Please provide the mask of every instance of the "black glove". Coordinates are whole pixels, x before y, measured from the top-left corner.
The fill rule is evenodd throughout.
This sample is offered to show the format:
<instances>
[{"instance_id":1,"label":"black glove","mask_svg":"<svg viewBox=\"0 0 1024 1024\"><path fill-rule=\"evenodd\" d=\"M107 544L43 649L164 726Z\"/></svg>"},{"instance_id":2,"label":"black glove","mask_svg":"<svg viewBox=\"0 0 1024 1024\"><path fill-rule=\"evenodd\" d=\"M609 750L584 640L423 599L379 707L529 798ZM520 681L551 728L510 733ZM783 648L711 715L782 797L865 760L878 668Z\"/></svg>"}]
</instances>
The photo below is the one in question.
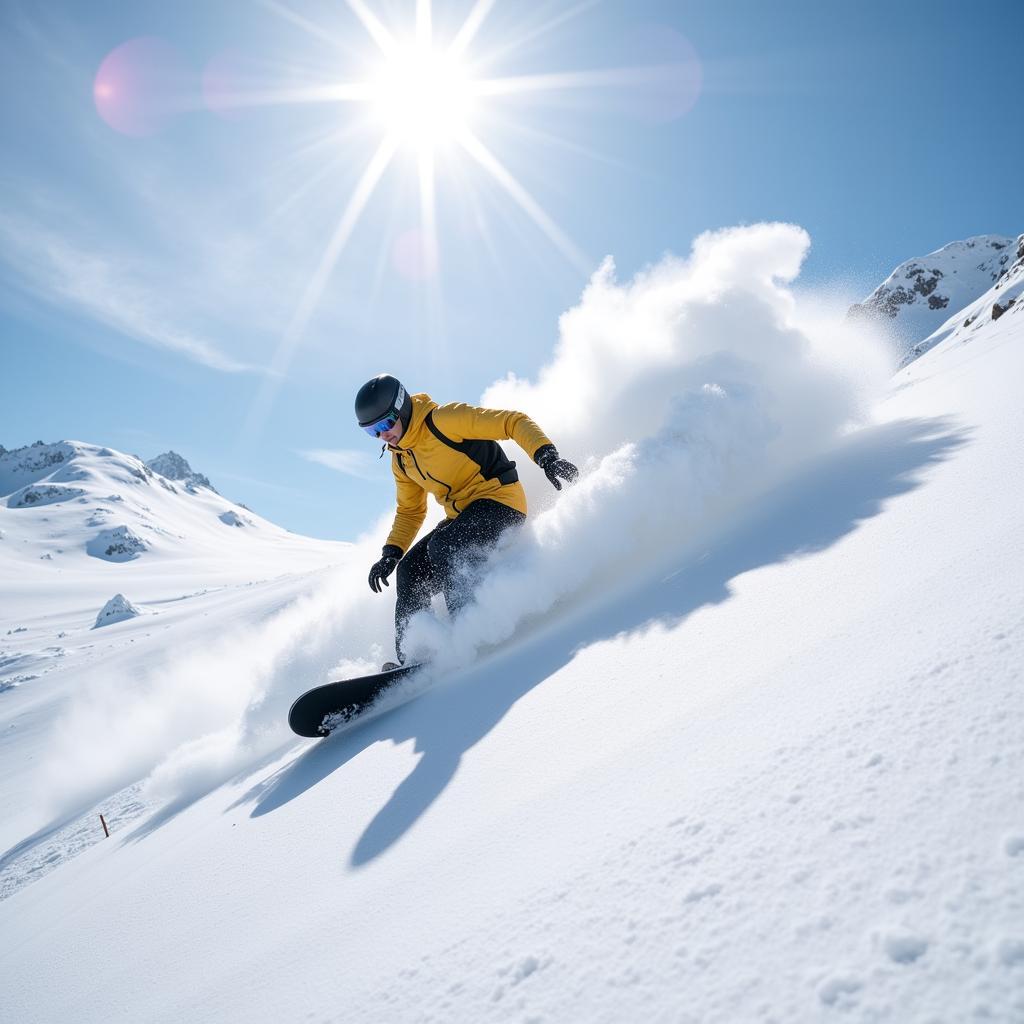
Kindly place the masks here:
<instances>
[{"instance_id":1,"label":"black glove","mask_svg":"<svg viewBox=\"0 0 1024 1024\"><path fill-rule=\"evenodd\" d=\"M394 545L385 545L382 550L382 557L371 568L368 578L370 589L376 593L381 593L381 586L389 586L387 580L396 567L403 554L402 550Z\"/></svg>"},{"instance_id":2,"label":"black glove","mask_svg":"<svg viewBox=\"0 0 1024 1024\"><path fill-rule=\"evenodd\" d=\"M548 479L557 490L562 490L562 480L574 484L579 474L577 467L569 461L560 458L557 450L554 445L543 445L534 455L534 460L545 473Z\"/></svg>"}]
</instances>

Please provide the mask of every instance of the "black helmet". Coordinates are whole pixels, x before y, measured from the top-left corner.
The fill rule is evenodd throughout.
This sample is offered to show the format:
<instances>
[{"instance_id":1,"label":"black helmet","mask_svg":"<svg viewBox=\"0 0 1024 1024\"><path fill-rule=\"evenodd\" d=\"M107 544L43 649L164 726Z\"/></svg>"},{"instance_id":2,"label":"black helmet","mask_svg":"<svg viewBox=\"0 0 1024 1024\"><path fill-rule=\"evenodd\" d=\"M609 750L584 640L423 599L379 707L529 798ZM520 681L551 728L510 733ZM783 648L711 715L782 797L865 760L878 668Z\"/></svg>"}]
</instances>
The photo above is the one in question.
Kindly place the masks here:
<instances>
[{"instance_id":1,"label":"black helmet","mask_svg":"<svg viewBox=\"0 0 1024 1024\"><path fill-rule=\"evenodd\" d=\"M412 411L412 401L406 389L398 379L388 374L381 374L369 381L360 388L355 398L355 415L360 426L365 427L384 419L390 414L397 414L401 421L404 429L408 429Z\"/></svg>"}]
</instances>

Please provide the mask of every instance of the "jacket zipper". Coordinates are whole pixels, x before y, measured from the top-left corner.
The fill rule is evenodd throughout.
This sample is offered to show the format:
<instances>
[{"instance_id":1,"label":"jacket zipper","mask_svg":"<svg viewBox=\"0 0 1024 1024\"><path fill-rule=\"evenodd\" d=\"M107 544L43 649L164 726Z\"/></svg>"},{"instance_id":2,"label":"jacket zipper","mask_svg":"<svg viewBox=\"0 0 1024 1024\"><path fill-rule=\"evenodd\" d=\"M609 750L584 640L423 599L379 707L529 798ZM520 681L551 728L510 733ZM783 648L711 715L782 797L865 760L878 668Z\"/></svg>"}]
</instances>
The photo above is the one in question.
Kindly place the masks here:
<instances>
[{"instance_id":1,"label":"jacket zipper","mask_svg":"<svg viewBox=\"0 0 1024 1024\"><path fill-rule=\"evenodd\" d=\"M410 455L417 470L426 481L427 477L442 486L446 489L448 502L457 513L460 511L452 498L452 494L450 485L423 471L418 462L412 449L405 449Z\"/></svg>"}]
</instances>

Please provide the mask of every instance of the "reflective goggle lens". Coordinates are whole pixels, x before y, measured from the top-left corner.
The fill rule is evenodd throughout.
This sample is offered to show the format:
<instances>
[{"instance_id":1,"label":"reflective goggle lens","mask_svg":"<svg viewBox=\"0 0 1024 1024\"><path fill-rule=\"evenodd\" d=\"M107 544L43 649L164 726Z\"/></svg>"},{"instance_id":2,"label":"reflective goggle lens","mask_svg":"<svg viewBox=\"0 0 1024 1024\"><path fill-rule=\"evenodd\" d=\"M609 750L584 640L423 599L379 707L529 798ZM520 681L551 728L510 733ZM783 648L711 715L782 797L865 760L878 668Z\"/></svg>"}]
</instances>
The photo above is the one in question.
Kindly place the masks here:
<instances>
[{"instance_id":1,"label":"reflective goggle lens","mask_svg":"<svg viewBox=\"0 0 1024 1024\"><path fill-rule=\"evenodd\" d=\"M363 426L363 428L368 435L375 438L379 437L381 434L392 429L398 421L399 417L397 413L391 412L387 416L373 424Z\"/></svg>"}]
</instances>

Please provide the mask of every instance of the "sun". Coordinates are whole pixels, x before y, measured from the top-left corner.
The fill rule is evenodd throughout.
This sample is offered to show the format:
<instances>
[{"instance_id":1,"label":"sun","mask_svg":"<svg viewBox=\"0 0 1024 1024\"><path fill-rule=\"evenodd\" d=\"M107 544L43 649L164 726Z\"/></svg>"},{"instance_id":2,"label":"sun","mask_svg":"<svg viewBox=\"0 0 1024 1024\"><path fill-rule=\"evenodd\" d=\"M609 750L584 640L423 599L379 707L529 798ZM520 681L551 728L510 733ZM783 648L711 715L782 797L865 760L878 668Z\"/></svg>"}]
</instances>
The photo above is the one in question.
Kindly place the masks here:
<instances>
[{"instance_id":1,"label":"sun","mask_svg":"<svg viewBox=\"0 0 1024 1024\"><path fill-rule=\"evenodd\" d=\"M348 44L338 45L340 34L291 9L287 0L261 0L268 9L322 41L332 43L350 67L353 55L364 74L343 80L318 80L307 87L230 92L218 98L218 108L283 103L323 103L350 108L356 116L346 119L352 130L326 129L323 143L342 138L347 159L354 153L364 162L274 355L266 383L250 414L250 425L262 418L341 256L375 193L393 164L414 168L419 202L418 224L399 236L401 256L397 269L425 285L426 294L437 303L443 261L438 226L439 190L461 201L470 170L489 180L582 276L591 273L594 264L489 144L509 123L518 123L520 140L528 131L519 114L499 113L498 105L512 98L521 103L561 92L650 87L652 82L673 79L674 64L495 76L494 71L505 56L588 9L594 0L574 2L545 22L544 5L520 5L532 14L514 34L482 51L477 36L498 0L467 0L471 8L455 31L434 32L433 0L415 0L413 17L394 17L391 4L370 0L343 0L370 40L368 59ZM351 140L364 128L369 128L367 149L360 155ZM414 159L395 161L403 149ZM372 8L384 8L384 21ZM531 169L544 169L537 160ZM699 83L697 73L686 76Z\"/></svg>"},{"instance_id":2,"label":"sun","mask_svg":"<svg viewBox=\"0 0 1024 1024\"><path fill-rule=\"evenodd\" d=\"M475 106L474 83L467 68L460 60L444 50L418 44L397 48L389 55L369 84L371 116L385 134L400 144L420 150L434 150L453 142L468 131Z\"/></svg>"}]
</instances>

